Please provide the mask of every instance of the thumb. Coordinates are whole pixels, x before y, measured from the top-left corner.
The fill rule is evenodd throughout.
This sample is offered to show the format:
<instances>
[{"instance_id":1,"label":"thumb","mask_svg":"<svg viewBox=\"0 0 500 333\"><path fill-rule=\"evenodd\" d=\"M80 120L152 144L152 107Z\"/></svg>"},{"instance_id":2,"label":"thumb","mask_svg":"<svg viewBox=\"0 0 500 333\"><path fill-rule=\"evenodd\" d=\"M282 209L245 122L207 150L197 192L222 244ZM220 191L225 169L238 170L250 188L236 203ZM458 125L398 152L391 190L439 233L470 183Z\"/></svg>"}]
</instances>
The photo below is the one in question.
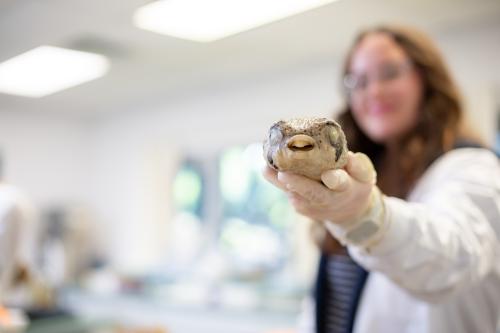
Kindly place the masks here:
<instances>
[{"instance_id":1,"label":"thumb","mask_svg":"<svg viewBox=\"0 0 500 333\"><path fill-rule=\"evenodd\" d=\"M324 185L333 191L341 192L347 190L350 186L352 181L351 178L345 170L341 169L334 169L332 170L327 170L321 175L321 179Z\"/></svg>"},{"instance_id":2,"label":"thumb","mask_svg":"<svg viewBox=\"0 0 500 333\"><path fill-rule=\"evenodd\" d=\"M377 176L372 162L366 154L360 153L356 153L348 152L348 162L345 168L349 175L358 181L364 183L368 183L375 184Z\"/></svg>"}]
</instances>

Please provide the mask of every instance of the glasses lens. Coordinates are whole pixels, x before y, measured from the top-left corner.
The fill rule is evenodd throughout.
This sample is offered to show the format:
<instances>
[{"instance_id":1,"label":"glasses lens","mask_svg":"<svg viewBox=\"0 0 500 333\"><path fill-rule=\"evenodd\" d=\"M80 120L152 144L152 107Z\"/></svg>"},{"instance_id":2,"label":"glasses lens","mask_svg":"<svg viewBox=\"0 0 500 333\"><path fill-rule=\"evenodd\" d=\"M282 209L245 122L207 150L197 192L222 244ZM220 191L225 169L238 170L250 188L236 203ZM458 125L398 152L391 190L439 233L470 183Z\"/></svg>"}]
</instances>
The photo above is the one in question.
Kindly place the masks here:
<instances>
[{"instance_id":1,"label":"glasses lens","mask_svg":"<svg viewBox=\"0 0 500 333\"><path fill-rule=\"evenodd\" d=\"M354 90L357 88L359 79L354 75L352 74L348 74L344 76L343 82L344 86L349 90Z\"/></svg>"},{"instance_id":2,"label":"glasses lens","mask_svg":"<svg viewBox=\"0 0 500 333\"><path fill-rule=\"evenodd\" d=\"M403 66L401 65L393 64L390 64L383 66L380 71L378 76L380 80L384 81L388 81L393 80L398 78L403 74L404 70Z\"/></svg>"},{"instance_id":3,"label":"glasses lens","mask_svg":"<svg viewBox=\"0 0 500 333\"><path fill-rule=\"evenodd\" d=\"M360 91L365 89L369 85L368 81L375 80L382 82L387 82L398 79L408 71L412 66L410 62L405 62L400 64L394 63L387 63L380 67L376 72L372 73L372 75L369 80L366 74L359 75L352 73L345 75L343 81L344 86L349 92L356 91Z\"/></svg>"}]
</instances>

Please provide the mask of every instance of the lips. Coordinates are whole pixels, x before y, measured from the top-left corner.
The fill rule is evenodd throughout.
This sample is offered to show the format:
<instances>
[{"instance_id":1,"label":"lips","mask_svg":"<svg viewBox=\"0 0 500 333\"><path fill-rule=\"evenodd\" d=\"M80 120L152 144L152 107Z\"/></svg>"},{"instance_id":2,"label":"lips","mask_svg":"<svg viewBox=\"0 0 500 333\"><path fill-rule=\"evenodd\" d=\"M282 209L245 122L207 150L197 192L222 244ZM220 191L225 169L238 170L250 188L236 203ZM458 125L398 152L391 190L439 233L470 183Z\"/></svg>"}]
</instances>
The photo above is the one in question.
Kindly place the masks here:
<instances>
[{"instance_id":1,"label":"lips","mask_svg":"<svg viewBox=\"0 0 500 333\"><path fill-rule=\"evenodd\" d=\"M377 104L370 104L368 108L369 114L374 115L384 115L390 113L394 111L394 109L391 105L387 104L375 103Z\"/></svg>"},{"instance_id":2,"label":"lips","mask_svg":"<svg viewBox=\"0 0 500 333\"><path fill-rule=\"evenodd\" d=\"M311 137L307 135L301 134L294 136L288 140L287 145L288 149L292 150L293 151L309 151L313 149L314 149L315 144L315 140Z\"/></svg>"}]
</instances>

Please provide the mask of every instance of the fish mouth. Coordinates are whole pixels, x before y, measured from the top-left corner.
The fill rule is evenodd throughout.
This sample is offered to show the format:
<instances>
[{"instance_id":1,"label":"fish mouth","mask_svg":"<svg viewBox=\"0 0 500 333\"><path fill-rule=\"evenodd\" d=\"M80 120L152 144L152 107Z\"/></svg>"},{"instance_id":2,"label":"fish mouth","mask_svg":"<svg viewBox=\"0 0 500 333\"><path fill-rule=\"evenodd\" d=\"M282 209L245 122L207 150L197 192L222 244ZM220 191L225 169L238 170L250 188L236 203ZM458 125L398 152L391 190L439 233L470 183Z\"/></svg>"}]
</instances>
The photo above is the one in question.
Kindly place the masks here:
<instances>
[{"instance_id":1,"label":"fish mouth","mask_svg":"<svg viewBox=\"0 0 500 333\"><path fill-rule=\"evenodd\" d=\"M310 151L314 149L316 144L314 139L310 136L302 134L299 134L292 137L288 140L287 145L288 149L289 149L294 152L303 152Z\"/></svg>"}]
</instances>

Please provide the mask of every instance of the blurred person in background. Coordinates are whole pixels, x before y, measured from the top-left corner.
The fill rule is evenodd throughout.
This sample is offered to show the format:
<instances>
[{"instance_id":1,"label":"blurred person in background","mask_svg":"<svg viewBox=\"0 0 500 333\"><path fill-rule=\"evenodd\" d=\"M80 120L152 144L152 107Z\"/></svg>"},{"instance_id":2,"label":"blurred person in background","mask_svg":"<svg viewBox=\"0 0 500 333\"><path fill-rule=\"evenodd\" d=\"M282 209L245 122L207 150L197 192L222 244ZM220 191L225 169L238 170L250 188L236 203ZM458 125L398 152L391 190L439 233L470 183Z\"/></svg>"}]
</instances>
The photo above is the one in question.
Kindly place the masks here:
<instances>
[{"instance_id":1,"label":"blurred person in background","mask_svg":"<svg viewBox=\"0 0 500 333\"><path fill-rule=\"evenodd\" d=\"M429 38L421 32L407 27L381 26L359 33L345 61L343 82L347 104L338 119L344 130L350 151L345 169L324 171L321 183L295 174L266 169L263 174L269 181L286 192L291 203L298 212L317 221L316 227L323 231L320 246L322 251L314 299L302 324L302 332L335 333L474 333L495 333L500 313L500 168L498 158L464 127L463 110L458 90L439 52Z\"/></svg>"},{"instance_id":2,"label":"blurred person in background","mask_svg":"<svg viewBox=\"0 0 500 333\"><path fill-rule=\"evenodd\" d=\"M32 204L20 189L3 181L3 161L0 154L0 308L3 319L8 318L8 310L3 307L5 305L17 308L31 308L47 306L50 302L48 290L41 281L36 266L36 252L37 234L36 211Z\"/></svg>"}]
</instances>

